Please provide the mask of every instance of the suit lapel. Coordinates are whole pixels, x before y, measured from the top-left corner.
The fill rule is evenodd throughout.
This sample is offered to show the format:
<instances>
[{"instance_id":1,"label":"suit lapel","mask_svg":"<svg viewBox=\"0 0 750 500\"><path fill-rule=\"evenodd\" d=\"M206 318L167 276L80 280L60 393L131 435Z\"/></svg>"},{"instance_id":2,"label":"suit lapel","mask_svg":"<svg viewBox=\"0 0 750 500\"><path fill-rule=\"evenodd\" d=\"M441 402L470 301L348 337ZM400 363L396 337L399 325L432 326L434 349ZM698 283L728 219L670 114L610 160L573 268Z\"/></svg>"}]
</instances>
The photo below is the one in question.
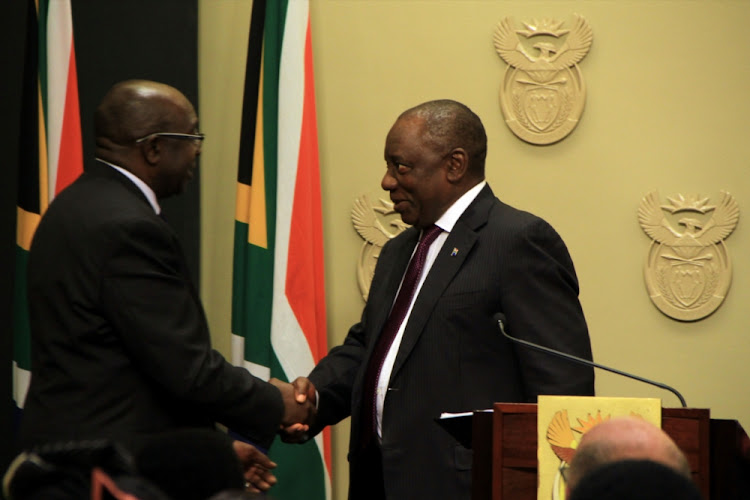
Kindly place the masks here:
<instances>
[{"instance_id":1,"label":"suit lapel","mask_svg":"<svg viewBox=\"0 0 750 500\"><path fill-rule=\"evenodd\" d=\"M396 375L405 362L418 340L438 301L456 274L461 268L478 238L478 232L487 222L494 195L487 184L461 216L441 248L425 280L409 317L393 367L391 378Z\"/></svg>"}]
</instances>

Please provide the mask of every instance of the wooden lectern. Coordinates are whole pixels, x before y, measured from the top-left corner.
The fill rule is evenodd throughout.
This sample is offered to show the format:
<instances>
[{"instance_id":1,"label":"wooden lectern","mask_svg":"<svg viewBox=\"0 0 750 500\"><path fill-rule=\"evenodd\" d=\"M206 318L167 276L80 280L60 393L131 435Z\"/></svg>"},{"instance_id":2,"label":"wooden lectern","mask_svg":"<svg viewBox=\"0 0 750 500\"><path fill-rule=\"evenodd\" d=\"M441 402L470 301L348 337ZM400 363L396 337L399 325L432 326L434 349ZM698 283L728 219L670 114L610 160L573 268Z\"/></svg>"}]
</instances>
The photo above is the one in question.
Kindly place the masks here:
<instances>
[{"instance_id":1,"label":"wooden lectern","mask_svg":"<svg viewBox=\"0 0 750 500\"><path fill-rule=\"evenodd\" d=\"M475 412L472 418L473 475L472 500L537 500L537 404L494 403L493 412ZM665 408L662 412L662 427L672 438L687 456L694 479L706 500L727 500L739 498L739 483L750 470L750 440L736 421L711 420L709 409Z\"/></svg>"}]
</instances>

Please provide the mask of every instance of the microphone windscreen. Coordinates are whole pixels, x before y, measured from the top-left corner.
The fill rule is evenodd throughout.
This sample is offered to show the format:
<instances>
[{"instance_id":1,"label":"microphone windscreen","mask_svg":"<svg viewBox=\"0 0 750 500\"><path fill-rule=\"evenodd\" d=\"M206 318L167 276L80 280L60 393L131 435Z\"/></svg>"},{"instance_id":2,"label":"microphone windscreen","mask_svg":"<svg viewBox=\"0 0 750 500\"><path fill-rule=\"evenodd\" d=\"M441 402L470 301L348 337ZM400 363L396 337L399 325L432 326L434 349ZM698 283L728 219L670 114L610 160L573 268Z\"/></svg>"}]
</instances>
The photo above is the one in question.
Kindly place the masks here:
<instances>
[{"instance_id":1,"label":"microphone windscreen","mask_svg":"<svg viewBox=\"0 0 750 500\"><path fill-rule=\"evenodd\" d=\"M494 314L493 318L496 323L501 323L504 325L503 326L507 323L505 315L501 312L499 312Z\"/></svg>"}]
</instances>

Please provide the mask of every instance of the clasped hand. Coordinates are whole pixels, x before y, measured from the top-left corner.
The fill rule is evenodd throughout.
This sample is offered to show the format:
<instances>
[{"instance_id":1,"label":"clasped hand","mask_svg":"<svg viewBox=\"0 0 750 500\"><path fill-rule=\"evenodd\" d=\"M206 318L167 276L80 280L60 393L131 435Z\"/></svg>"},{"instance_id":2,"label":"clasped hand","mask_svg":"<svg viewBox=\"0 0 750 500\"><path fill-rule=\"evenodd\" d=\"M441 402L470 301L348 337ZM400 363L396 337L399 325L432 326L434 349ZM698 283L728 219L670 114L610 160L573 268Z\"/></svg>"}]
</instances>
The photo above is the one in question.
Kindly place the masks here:
<instances>
[{"instance_id":1,"label":"clasped hand","mask_svg":"<svg viewBox=\"0 0 750 500\"><path fill-rule=\"evenodd\" d=\"M268 381L280 390L284 406L284 415L280 427L281 439L286 442L302 442L308 440L308 431L313 422L317 412L316 407L316 391L314 385L306 377L299 377L291 383L287 383L273 377Z\"/></svg>"},{"instance_id":2,"label":"clasped hand","mask_svg":"<svg viewBox=\"0 0 750 500\"><path fill-rule=\"evenodd\" d=\"M299 377L291 383L286 383L274 378L269 381L278 388L281 392L285 408L284 417L280 426L280 435L284 442L294 443L305 442L308 438L308 431L313 422L317 412L316 407L316 389L312 382L305 377Z\"/></svg>"},{"instance_id":3,"label":"clasped hand","mask_svg":"<svg viewBox=\"0 0 750 500\"><path fill-rule=\"evenodd\" d=\"M279 432L285 442L302 442L307 440L307 433L316 413L316 394L314 385L306 378L300 377L292 383L287 383L273 377L268 381L280 390L284 407L284 412ZM234 449L243 467L243 474L245 478L247 490L253 492L266 492L278 481L272 471L277 465L255 447L247 443L239 441L234 441Z\"/></svg>"}]
</instances>

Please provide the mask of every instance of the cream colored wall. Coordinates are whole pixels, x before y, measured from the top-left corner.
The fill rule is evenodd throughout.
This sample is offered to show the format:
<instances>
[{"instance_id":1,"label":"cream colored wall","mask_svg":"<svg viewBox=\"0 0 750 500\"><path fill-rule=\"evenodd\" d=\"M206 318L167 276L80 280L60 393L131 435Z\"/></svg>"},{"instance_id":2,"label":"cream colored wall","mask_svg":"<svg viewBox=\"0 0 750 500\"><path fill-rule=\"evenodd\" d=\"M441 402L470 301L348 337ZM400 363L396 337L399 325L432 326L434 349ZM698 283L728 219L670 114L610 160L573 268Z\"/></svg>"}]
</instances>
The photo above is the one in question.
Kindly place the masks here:
<instances>
[{"instance_id":1,"label":"cream colored wall","mask_svg":"<svg viewBox=\"0 0 750 500\"><path fill-rule=\"evenodd\" d=\"M746 173L750 147L748 132L750 61L743 52L750 44L750 2L719 0L528 1L410 0L312 0L311 5L323 199L329 339L331 345L339 344L362 310L354 271L361 241L349 222L353 199L363 193L379 194L384 136L399 112L424 100L448 97L466 103L483 118L489 138L487 178L500 199L549 219L564 238L575 261L581 286L581 299L589 324L596 361L673 385L683 393L690 407L710 407L714 418L737 419L750 431L750 341L750 316L745 308L750 301L750 237L744 217L750 214L750 182ZM200 91L202 127L208 135L202 161L202 292L216 345L226 354L229 350L232 240L235 176L242 88L251 2L247 0L200 0ZM643 265L650 241L638 225L635 213L642 197L655 188L664 196L680 193L717 197L719 190L729 190L739 202L742 213L739 225L726 242L733 261L733 284L723 306L712 316L694 323L680 323L665 316L652 305L644 286ZM496 23L508 15L519 21L545 17L569 21L574 12L586 17L594 30L593 48L580 64L588 89L586 108L578 128L564 141L544 148L519 141L504 124L497 97L505 66L493 49L492 36ZM597 370L597 390L600 395L661 397L666 408L680 405L672 394ZM334 491L336 500L345 499L347 422L334 431Z\"/></svg>"}]
</instances>

